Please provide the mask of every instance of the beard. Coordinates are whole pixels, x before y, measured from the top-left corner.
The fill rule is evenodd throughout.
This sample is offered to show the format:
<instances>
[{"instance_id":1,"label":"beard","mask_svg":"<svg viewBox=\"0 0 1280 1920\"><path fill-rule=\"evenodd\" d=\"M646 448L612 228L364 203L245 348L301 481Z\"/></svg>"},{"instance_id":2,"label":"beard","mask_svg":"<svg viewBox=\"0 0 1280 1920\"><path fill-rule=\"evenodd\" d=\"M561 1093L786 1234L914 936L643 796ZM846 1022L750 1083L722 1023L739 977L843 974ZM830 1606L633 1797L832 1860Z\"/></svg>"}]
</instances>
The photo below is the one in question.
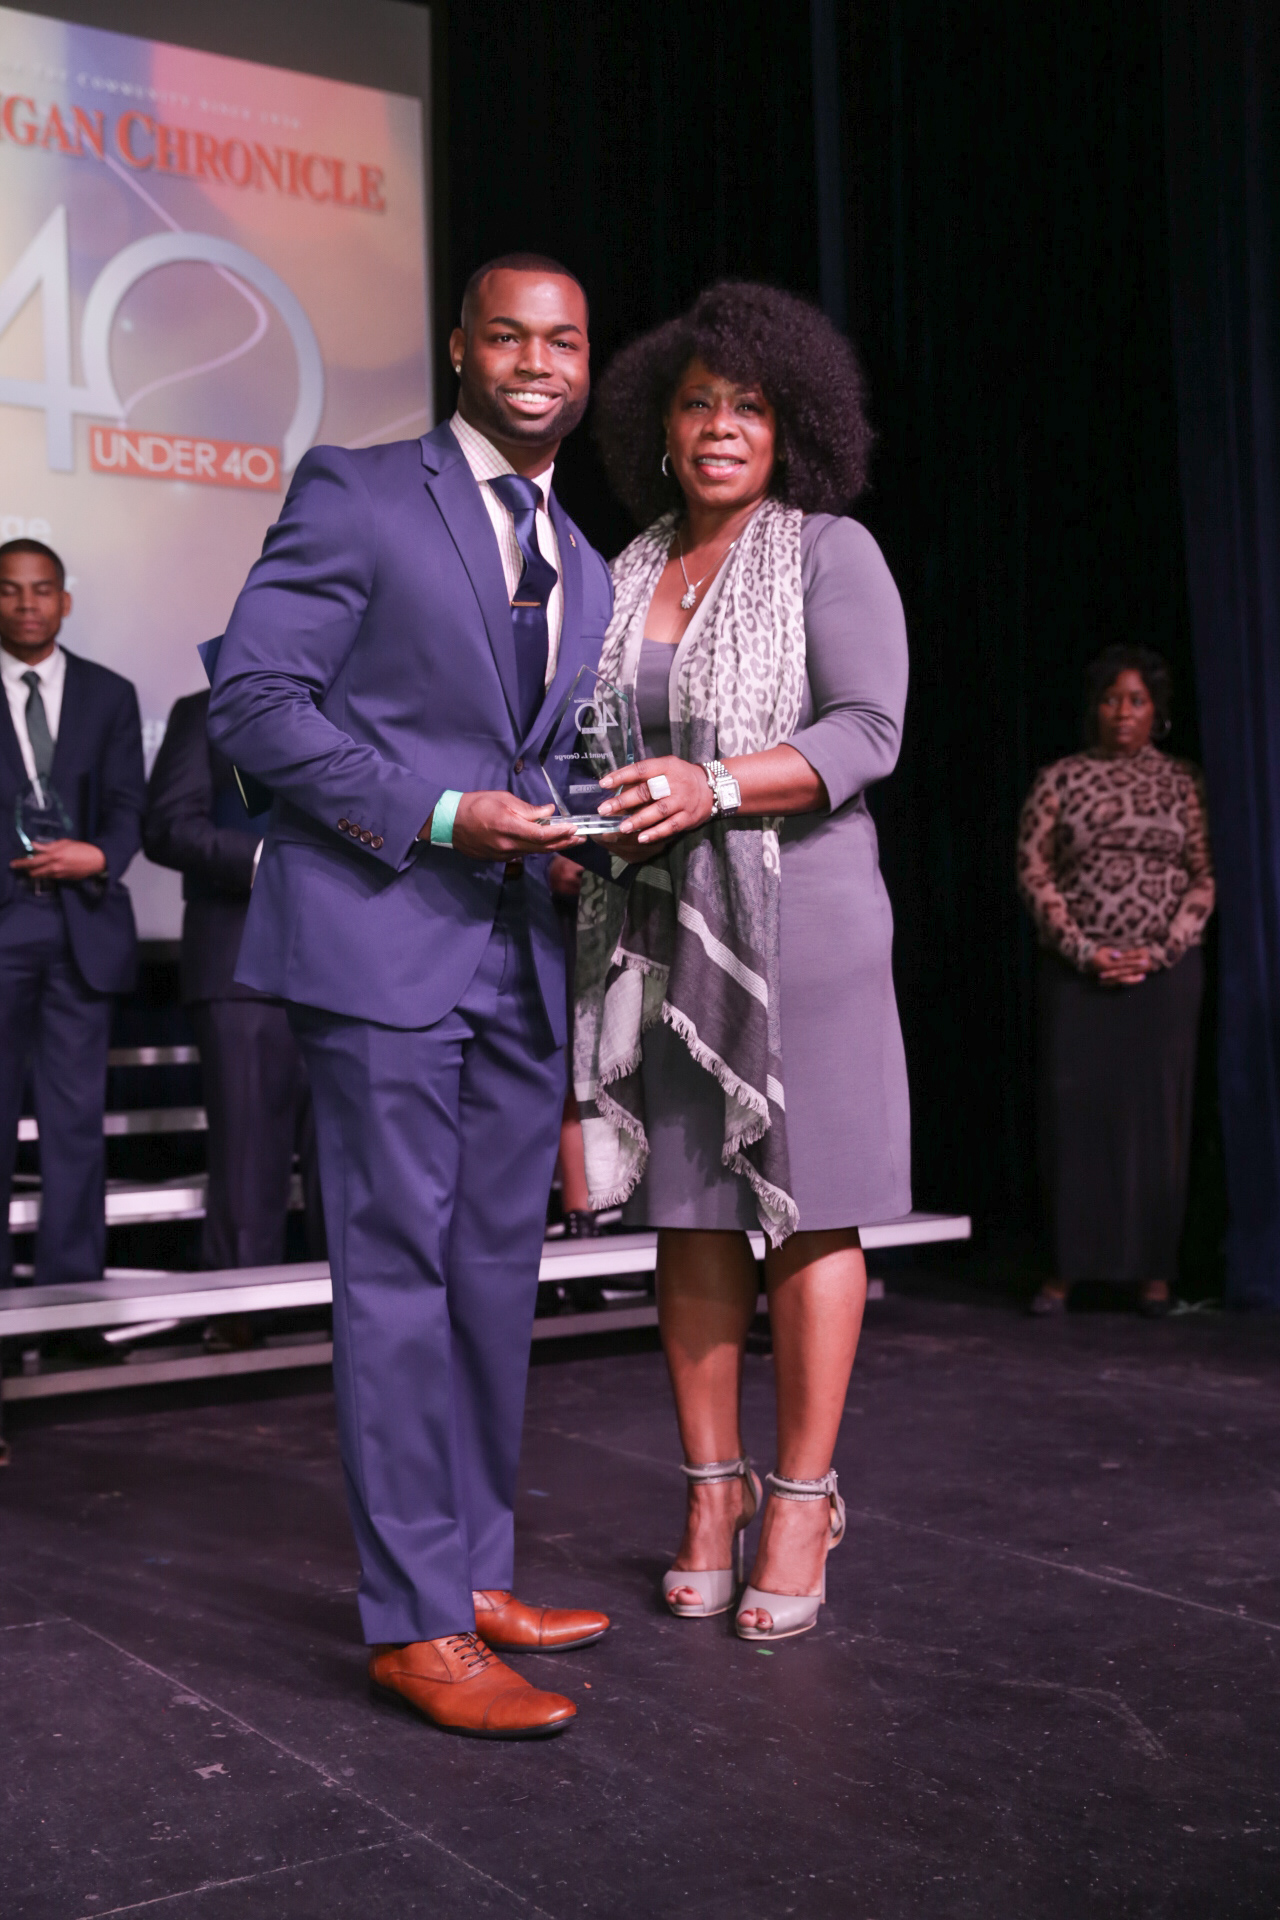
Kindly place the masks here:
<instances>
[{"instance_id":1,"label":"beard","mask_svg":"<svg viewBox=\"0 0 1280 1920\"><path fill-rule=\"evenodd\" d=\"M514 419L504 408L495 393L468 380L464 363L459 392L466 400L465 417L474 425L491 437L532 447L557 444L582 422L589 400L589 389L576 396L570 395L558 410L536 420Z\"/></svg>"}]
</instances>

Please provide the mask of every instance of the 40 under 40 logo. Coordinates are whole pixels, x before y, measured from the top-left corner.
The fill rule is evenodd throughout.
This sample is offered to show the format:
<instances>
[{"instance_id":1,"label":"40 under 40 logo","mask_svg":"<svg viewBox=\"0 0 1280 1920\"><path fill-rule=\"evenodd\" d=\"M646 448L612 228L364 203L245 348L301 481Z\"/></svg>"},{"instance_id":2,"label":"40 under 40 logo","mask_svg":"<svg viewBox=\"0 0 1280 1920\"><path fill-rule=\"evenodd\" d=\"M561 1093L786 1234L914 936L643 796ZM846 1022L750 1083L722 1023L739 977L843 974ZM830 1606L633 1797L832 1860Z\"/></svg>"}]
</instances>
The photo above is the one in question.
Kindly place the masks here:
<instances>
[{"instance_id":1,"label":"40 under 40 logo","mask_svg":"<svg viewBox=\"0 0 1280 1920\"><path fill-rule=\"evenodd\" d=\"M0 336L38 290L42 305L43 379L0 378L0 403L44 411L47 459L51 471L74 472L74 418L90 416L90 465L94 471L268 491L278 489L281 474L290 472L317 435L324 404L324 368L314 330L298 299L280 277L249 251L217 235L180 231L152 235L126 246L103 266L85 301L80 330L81 385L74 381L66 208L56 208L0 286ZM111 337L118 309L126 294L145 276L177 262L202 262L254 289L273 304L292 340L298 375L297 402L280 448L194 436L178 436L130 428L111 373Z\"/></svg>"}]
</instances>

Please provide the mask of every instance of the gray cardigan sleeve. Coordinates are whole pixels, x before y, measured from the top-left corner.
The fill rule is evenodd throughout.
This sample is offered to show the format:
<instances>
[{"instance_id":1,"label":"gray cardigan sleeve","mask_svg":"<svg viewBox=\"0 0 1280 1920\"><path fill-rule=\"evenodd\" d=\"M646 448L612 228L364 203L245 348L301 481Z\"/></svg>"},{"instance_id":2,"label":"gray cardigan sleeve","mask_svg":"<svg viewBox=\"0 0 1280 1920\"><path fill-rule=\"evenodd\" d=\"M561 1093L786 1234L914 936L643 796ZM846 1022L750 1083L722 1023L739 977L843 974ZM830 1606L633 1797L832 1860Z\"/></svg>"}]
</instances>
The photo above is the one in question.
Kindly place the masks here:
<instances>
[{"instance_id":1,"label":"gray cardigan sleeve","mask_svg":"<svg viewBox=\"0 0 1280 1920\"><path fill-rule=\"evenodd\" d=\"M814 710L789 740L823 779L832 811L892 770L898 757L907 689L908 665L905 620L899 594L875 539L861 524L842 516L808 515L802 526L802 577L806 639L806 671Z\"/></svg>"}]
</instances>

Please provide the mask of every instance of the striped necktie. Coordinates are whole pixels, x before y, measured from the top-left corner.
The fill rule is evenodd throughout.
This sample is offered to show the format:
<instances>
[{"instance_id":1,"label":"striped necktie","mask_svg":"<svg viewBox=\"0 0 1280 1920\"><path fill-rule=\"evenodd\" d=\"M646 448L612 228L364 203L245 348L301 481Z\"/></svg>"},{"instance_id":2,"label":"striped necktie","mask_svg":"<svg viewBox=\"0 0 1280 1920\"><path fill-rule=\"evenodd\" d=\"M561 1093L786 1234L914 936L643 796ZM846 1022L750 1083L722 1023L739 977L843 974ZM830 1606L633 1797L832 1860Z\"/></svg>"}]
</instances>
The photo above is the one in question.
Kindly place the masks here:
<instances>
[{"instance_id":1,"label":"striped necktie","mask_svg":"<svg viewBox=\"0 0 1280 1920\"><path fill-rule=\"evenodd\" d=\"M492 490L513 515L516 537L523 559L523 567L511 606L517 665L517 681L521 722L526 733L533 724L544 697L549 648L547 605L558 576L537 545L536 514L542 498L540 488L530 479L510 473L488 481Z\"/></svg>"}]
</instances>

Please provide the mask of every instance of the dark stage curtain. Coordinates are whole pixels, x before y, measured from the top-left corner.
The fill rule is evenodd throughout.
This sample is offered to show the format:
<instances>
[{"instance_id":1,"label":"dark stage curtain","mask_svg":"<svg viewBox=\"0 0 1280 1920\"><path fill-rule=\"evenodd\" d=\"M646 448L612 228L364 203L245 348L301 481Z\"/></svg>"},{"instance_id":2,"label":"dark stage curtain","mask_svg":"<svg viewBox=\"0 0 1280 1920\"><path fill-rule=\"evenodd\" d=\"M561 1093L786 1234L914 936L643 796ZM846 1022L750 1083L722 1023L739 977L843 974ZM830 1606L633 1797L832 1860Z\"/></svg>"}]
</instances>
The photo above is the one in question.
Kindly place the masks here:
<instances>
[{"instance_id":1,"label":"dark stage curtain","mask_svg":"<svg viewBox=\"0 0 1280 1920\"><path fill-rule=\"evenodd\" d=\"M1168 281L1160 0L1071 0L1049 9L1014 0L817 0L784 8L763 0L603 0L562 12L518 0L436 0L437 236L442 408L453 403L444 343L468 269L504 247L533 246L563 257L589 284L597 367L627 338L673 313L718 275L763 278L840 307L867 363L879 443L871 492L856 509L882 544L906 602L914 668L901 769L872 799L896 918L895 968L911 1072L916 1203L971 1209L982 1225L1029 1227L1036 1214L1032 1063L1034 945L1012 885L1016 814L1036 767L1078 745L1082 666L1108 641L1137 638L1170 656L1179 690L1173 750L1198 758L1178 470ZM566 444L556 474L561 497L607 554L630 535L582 433ZM1192 1175L1192 1227L1210 1258L1218 1235L1211 1125L1201 1124ZM1212 1075L1201 1101L1211 1122Z\"/></svg>"},{"instance_id":2,"label":"dark stage curtain","mask_svg":"<svg viewBox=\"0 0 1280 1920\"><path fill-rule=\"evenodd\" d=\"M770 280L818 299L820 280L808 9L729 0L602 0L560 10L525 0L434 0L437 352L438 406L452 408L454 387L445 346L467 275L481 260L518 247L548 252L578 272L590 292L593 366L599 371L619 345L684 308L705 284L725 276ZM616 553L635 531L609 492L585 431L565 443L555 479L562 500L606 554Z\"/></svg>"},{"instance_id":3,"label":"dark stage curtain","mask_svg":"<svg viewBox=\"0 0 1280 1920\"><path fill-rule=\"evenodd\" d=\"M1280 1308L1280 11L1273 0L1165 0L1165 76L1172 303L1188 578L1220 905L1220 1095L1230 1209L1227 1296L1239 1305Z\"/></svg>"},{"instance_id":4,"label":"dark stage curtain","mask_svg":"<svg viewBox=\"0 0 1280 1920\"><path fill-rule=\"evenodd\" d=\"M1080 746L1083 666L1113 640L1142 641L1171 659L1177 691L1173 751L1199 758L1184 569L1169 315L1159 0L1029 7L1014 0L860 0L844 9L850 326L867 359L880 440L872 493L858 509L884 547L907 604L913 682L901 768L873 800L896 922L895 967L911 1074L914 1152L920 1202L970 1207L984 1225L1029 1227L1038 1214L1034 1150L1034 941L1011 879L1017 813L1037 767ZM1192 1181L1191 1230L1210 1269L1221 1227L1214 1180L1211 1071L1202 1084Z\"/></svg>"}]
</instances>

